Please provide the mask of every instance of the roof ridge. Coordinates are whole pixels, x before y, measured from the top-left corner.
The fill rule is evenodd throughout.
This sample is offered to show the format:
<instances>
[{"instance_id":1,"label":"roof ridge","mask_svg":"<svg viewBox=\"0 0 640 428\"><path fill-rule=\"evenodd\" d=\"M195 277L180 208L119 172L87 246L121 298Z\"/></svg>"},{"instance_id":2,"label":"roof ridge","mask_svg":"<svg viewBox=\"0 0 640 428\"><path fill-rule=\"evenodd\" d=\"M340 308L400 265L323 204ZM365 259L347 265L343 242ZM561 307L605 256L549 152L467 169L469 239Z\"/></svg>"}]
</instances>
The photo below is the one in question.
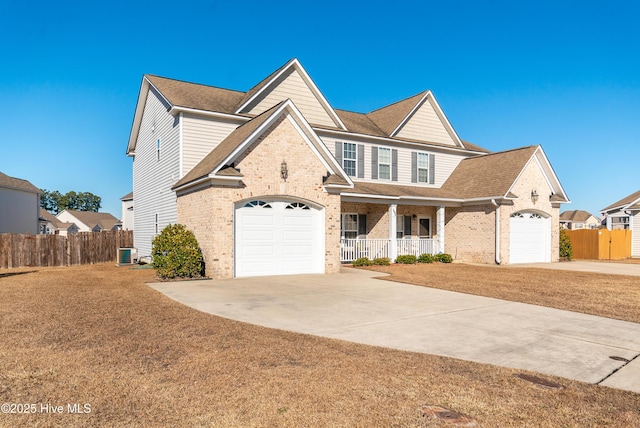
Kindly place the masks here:
<instances>
[{"instance_id":1,"label":"roof ridge","mask_svg":"<svg viewBox=\"0 0 640 428\"><path fill-rule=\"evenodd\" d=\"M420 92L408 97L399 100L387 105L380 107L369 112L363 114L367 115L384 109L395 105L399 103L403 102L420 95L423 95L429 92L429 90L425 90L421 92Z\"/></svg>"}]
</instances>

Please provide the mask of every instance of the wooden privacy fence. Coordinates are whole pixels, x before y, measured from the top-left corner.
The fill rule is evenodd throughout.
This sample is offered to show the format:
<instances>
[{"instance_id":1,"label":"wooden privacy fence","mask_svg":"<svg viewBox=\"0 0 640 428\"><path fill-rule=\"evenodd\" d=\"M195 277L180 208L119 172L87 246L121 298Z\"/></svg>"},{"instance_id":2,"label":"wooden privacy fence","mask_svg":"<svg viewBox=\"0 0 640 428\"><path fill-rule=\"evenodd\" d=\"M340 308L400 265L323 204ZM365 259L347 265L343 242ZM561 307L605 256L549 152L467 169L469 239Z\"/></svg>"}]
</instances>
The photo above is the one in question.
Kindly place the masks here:
<instances>
[{"instance_id":1,"label":"wooden privacy fence","mask_svg":"<svg viewBox=\"0 0 640 428\"><path fill-rule=\"evenodd\" d=\"M36 235L0 234L0 268L13 268L29 266L37 267L54 266L66 266L117 261L117 250L121 247L133 247L133 231L108 231L106 232L83 232L67 236L53 235Z\"/></svg>"},{"instance_id":2,"label":"wooden privacy fence","mask_svg":"<svg viewBox=\"0 0 640 428\"><path fill-rule=\"evenodd\" d=\"M623 260L621 259L631 258L631 230L586 229L581 230L568 230L566 231L572 245L574 259Z\"/></svg>"}]
</instances>

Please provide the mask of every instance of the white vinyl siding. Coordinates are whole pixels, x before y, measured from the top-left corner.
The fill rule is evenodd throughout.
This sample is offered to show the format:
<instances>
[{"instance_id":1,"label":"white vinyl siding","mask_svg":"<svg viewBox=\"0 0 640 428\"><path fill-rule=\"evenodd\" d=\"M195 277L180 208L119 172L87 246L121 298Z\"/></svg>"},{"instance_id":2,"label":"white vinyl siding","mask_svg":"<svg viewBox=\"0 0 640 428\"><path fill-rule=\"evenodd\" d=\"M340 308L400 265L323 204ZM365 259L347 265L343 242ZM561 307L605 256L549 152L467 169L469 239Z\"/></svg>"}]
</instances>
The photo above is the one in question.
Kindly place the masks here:
<instances>
[{"instance_id":1,"label":"white vinyl siding","mask_svg":"<svg viewBox=\"0 0 640 428\"><path fill-rule=\"evenodd\" d=\"M443 123L443 121L438 115L431 103L427 100L408 120L398 132L396 135L397 137L429 142L433 142L451 145L456 145L454 140Z\"/></svg>"},{"instance_id":2,"label":"white vinyl siding","mask_svg":"<svg viewBox=\"0 0 640 428\"><path fill-rule=\"evenodd\" d=\"M358 145L364 145L364 157L362 161L364 169L364 178L351 177L356 181L376 182L380 184L381 180L376 179L372 179L371 155L372 151L372 147L387 147L398 150L398 181L393 181L393 184L411 185L416 183L411 183L411 165L412 167L411 153L420 150L415 148L401 147L390 145L386 146L355 140L337 139L333 137L323 137L321 136L322 140L335 156L335 152L336 142L347 142L354 143ZM461 161L467 157L462 154L442 153L430 148L428 153L435 155L434 184L428 186L441 187ZM422 183L418 185L426 185Z\"/></svg>"},{"instance_id":3,"label":"white vinyl siding","mask_svg":"<svg viewBox=\"0 0 640 428\"><path fill-rule=\"evenodd\" d=\"M181 177L185 175L194 167L222 141L234 130L242 123L224 122L218 119L214 119L205 117L200 117L193 115L183 114L182 119L182 147L183 156Z\"/></svg>"},{"instance_id":4,"label":"white vinyl siding","mask_svg":"<svg viewBox=\"0 0 640 428\"><path fill-rule=\"evenodd\" d=\"M356 176L357 158L357 145L353 143L343 143L343 167L346 173L350 176Z\"/></svg>"},{"instance_id":5,"label":"white vinyl siding","mask_svg":"<svg viewBox=\"0 0 640 428\"><path fill-rule=\"evenodd\" d=\"M257 115L267 110L277 104L290 98L305 118L310 124L334 127L338 126L323 107L320 101L314 94L302 77L298 71L292 68L275 82L275 86L268 87L258 100L243 110L251 114Z\"/></svg>"},{"instance_id":6,"label":"white vinyl siding","mask_svg":"<svg viewBox=\"0 0 640 428\"><path fill-rule=\"evenodd\" d=\"M634 211L631 218L632 226L632 257L640 257L640 213Z\"/></svg>"},{"instance_id":7,"label":"white vinyl siding","mask_svg":"<svg viewBox=\"0 0 640 428\"><path fill-rule=\"evenodd\" d=\"M159 218L158 230L162 230L167 224L173 224L177 222L177 208L175 192L171 191L171 186L180 178L179 137L179 121L167 112L167 105L157 96L155 91L151 88L146 103L137 140L133 171L133 189L135 197L134 236L134 244L140 256L151 256L151 241L155 234L155 213ZM161 159L157 160L157 140L161 139Z\"/></svg>"}]
</instances>

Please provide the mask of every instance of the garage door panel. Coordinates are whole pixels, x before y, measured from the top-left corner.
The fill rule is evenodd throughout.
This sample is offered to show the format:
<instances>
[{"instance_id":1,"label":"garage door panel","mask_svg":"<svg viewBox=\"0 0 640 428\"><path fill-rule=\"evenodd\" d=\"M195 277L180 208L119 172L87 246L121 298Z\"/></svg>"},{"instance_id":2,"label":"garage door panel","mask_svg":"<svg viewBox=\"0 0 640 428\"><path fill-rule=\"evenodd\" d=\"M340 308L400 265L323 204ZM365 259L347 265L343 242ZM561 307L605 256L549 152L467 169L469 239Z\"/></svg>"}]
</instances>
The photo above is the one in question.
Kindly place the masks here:
<instances>
[{"instance_id":1,"label":"garage door panel","mask_svg":"<svg viewBox=\"0 0 640 428\"><path fill-rule=\"evenodd\" d=\"M283 255L289 258L290 257L300 258L305 257L311 257L313 253L313 245L288 245L283 248Z\"/></svg>"},{"instance_id":2,"label":"garage door panel","mask_svg":"<svg viewBox=\"0 0 640 428\"><path fill-rule=\"evenodd\" d=\"M289 241L293 242L300 241L309 241L313 240L314 235L313 231L304 230L294 231L288 230L283 232L283 237L285 241Z\"/></svg>"},{"instance_id":3,"label":"garage door panel","mask_svg":"<svg viewBox=\"0 0 640 428\"><path fill-rule=\"evenodd\" d=\"M296 216L288 215L283 217L283 223L284 227L309 227L313 226L314 219L311 215L301 216Z\"/></svg>"},{"instance_id":4,"label":"garage door panel","mask_svg":"<svg viewBox=\"0 0 640 428\"><path fill-rule=\"evenodd\" d=\"M250 229L244 229L241 234L244 242L269 241L274 241L274 230Z\"/></svg>"},{"instance_id":5,"label":"garage door panel","mask_svg":"<svg viewBox=\"0 0 640 428\"><path fill-rule=\"evenodd\" d=\"M275 216L271 214L262 216L258 215L244 214L242 217L242 222L244 226L266 226L273 225L275 220ZM251 209L261 210L261 208L253 208Z\"/></svg>"},{"instance_id":6,"label":"garage door panel","mask_svg":"<svg viewBox=\"0 0 640 428\"><path fill-rule=\"evenodd\" d=\"M263 256L268 257L272 256L276 254L275 247L272 245L269 244L265 245L245 245L242 247L241 256Z\"/></svg>"}]
</instances>

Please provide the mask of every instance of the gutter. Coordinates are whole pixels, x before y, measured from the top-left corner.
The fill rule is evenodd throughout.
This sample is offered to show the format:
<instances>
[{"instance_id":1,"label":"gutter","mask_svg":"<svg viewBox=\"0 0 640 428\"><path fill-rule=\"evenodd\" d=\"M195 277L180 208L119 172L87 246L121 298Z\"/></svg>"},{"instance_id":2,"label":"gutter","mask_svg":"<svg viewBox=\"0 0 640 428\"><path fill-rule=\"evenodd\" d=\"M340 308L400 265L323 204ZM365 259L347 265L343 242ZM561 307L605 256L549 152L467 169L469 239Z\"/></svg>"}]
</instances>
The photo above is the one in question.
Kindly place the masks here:
<instances>
[{"instance_id":1,"label":"gutter","mask_svg":"<svg viewBox=\"0 0 640 428\"><path fill-rule=\"evenodd\" d=\"M496 264L501 265L500 242L500 205L494 200L496 199L491 199L491 203L496 207L495 214L495 260Z\"/></svg>"}]
</instances>

